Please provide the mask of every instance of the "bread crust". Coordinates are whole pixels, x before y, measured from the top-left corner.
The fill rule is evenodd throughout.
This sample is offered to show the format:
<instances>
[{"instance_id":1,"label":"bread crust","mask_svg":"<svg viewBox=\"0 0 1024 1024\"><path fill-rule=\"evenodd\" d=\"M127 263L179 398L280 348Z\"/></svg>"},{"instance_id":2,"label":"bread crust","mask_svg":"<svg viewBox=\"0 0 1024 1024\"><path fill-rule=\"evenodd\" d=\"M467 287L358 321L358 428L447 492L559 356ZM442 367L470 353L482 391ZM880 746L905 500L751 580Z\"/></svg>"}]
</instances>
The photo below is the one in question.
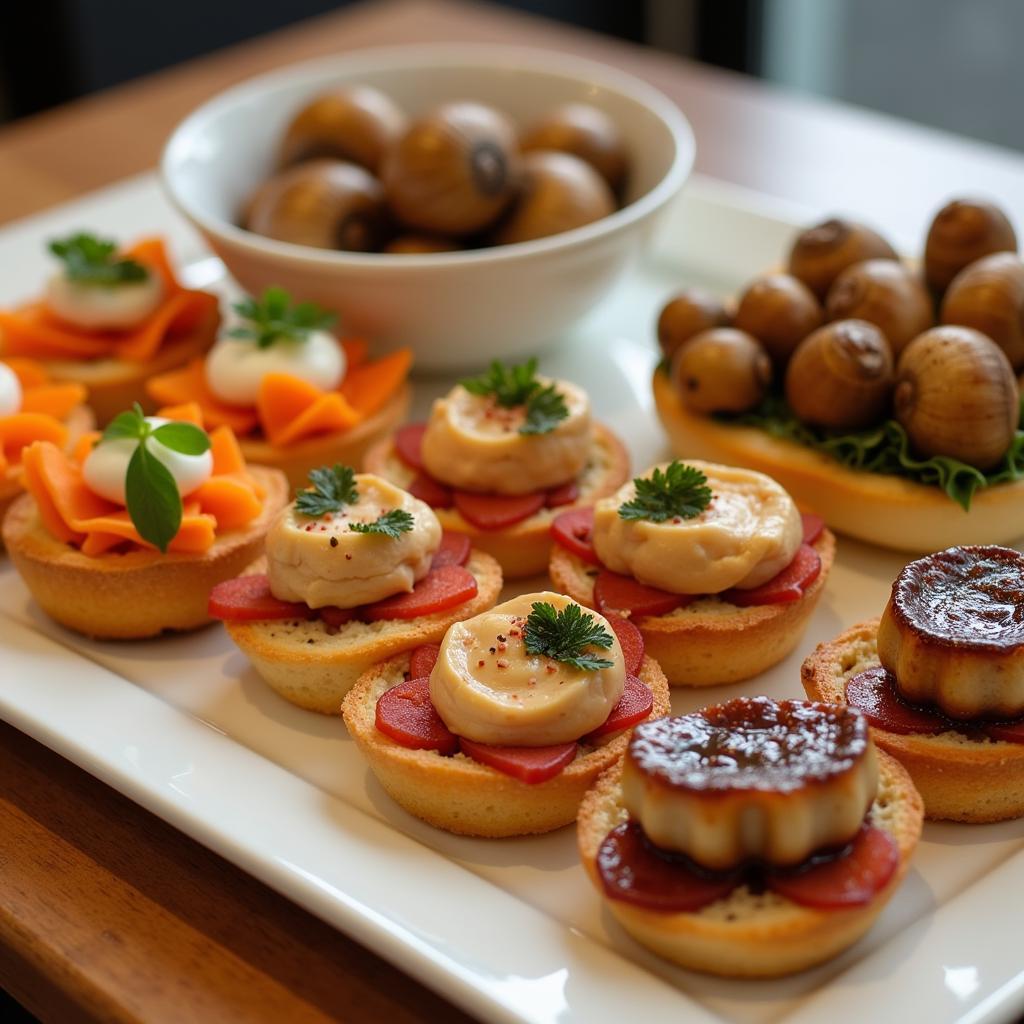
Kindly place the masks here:
<instances>
[{"instance_id":1,"label":"bread crust","mask_svg":"<svg viewBox=\"0 0 1024 1024\"><path fill-rule=\"evenodd\" d=\"M990 823L1024 816L1024 744L988 740L978 741L955 732L932 735L915 734L903 735L871 727L876 745L903 763L923 797L926 815L929 819L979 823ZM809 699L844 704L847 679L878 663L877 637L878 617L850 627L833 640L820 644L802 665L801 680Z\"/></svg>"},{"instance_id":2,"label":"bread crust","mask_svg":"<svg viewBox=\"0 0 1024 1024\"><path fill-rule=\"evenodd\" d=\"M495 605L503 583L498 563L484 552L472 550L466 567L477 578L478 592L474 598L454 608L409 620L390 620L368 623L354 621L332 631L322 620L225 621L230 636L269 685L286 700L307 710L333 715L341 714L342 700L362 674L378 663L426 643L438 642L452 623L477 615Z\"/></svg>"},{"instance_id":3,"label":"bread crust","mask_svg":"<svg viewBox=\"0 0 1024 1024\"><path fill-rule=\"evenodd\" d=\"M284 472L293 490L307 487L309 470L328 465L341 464L359 468L363 463L368 450L392 433L406 417L411 399L411 387L406 382L395 395L376 413L345 432L314 436L286 447L278 447L261 438L239 437L239 446L248 464L272 466Z\"/></svg>"},{"instance_id":4,"label":"bread crust","mask_svg":"<svg viewBox=\"0 0 1024 1024\"><path fill-rule=\"evenodd\" d=\"M207 610L209 594L215 584L238 575L260 554L269 524L289 499L287 482L277 470L250 466L249 471L265 492L262 514L243 528L219 535L210 550L202 554L169 553L141 550L90 557L52 537L41 523L35 501L30 494L22 494L13 503L4 520L2 534L13 563L38 604L55 622L83 634L100 639L135 639L153 636L167 630L179 631L195 629L212 621Z\"/></svg>"},{"instance_id":5,"label":"bread crust","mask_svg":"<svg viewBox=\"0 0 1024 1024\"><path fill-rule=\"evenodd\" d=\"M595 423L590 464L584 472L577 501L554 509L543 509L531 517L504 530L481 530L466 521L456 509L434 509L444 530L468 534L473 546L490 554L500 563L506 579L516 579L543 574L547 569L551 548L550 525L555 516L571 508L590 505L600 498L613 493L629 478L630 460L624 445L612 431L600 423ZM397 456L393 439L389 438L368 450L364 464L365 471L378 474L404 488L409 486L416 474Z\"/></svg>"},{"instance_id":6,"label":"bread crust","mask_svg":"<svg viewBox=\"0 0 1024 1024\"><path fill-rule=\"evenodd\" d=\"M56 359L39 361L54 382L77 382L88 389L88 403L102 427L119 413L132 407L134 402L139 402L147 413L156 412L157 404L146 395L145 383L149 378L178 368L205 353L215 341L221 319L219 309L211 308L202 321L190 331L176 336L158 349L152 360L141 363L110 357L87 360Z\"/></svg>"},{"instance_id":7,"label":"bread crust","mask_svg":"<svg viewBox=\"0 0 1024 1024\"><path fill-rule=\"evenodd\" d=\"M1024 480L983 488L975 494L968 514L938 488L899 477L853 470L804 445L774 437L757 428L727 425L687 411L665 373L656 370L652 381L656 408L677 455L749 467L775 478L801 506L815 509L837 531L873 544L914 553L937 551L956 544L1006 543L1022 535L1019 524L1024 522Z\"/></svg>"},{"instance_id":8,"label":"bread crust","mask_svg":"<svg viewBox=\"0 0 1024 1024\"><path fill-rule=\"evenodd\" d=\"M410 749L399 745L375 728L376 699L386 690L404 680L408 669L408 655L377 665L362 676L345 699L342 712L349 731L381 785L395 801L412 814L434 826L458 834L497 838L548 832L572 823L585 792L606 768L622 757L630 730L610 736L602 745L587 749L554 778L538 784L526 784L461 754L446 758L432 751ZM639 675L655 696L651 718L665 716L670 711L669 692L664 675L655 660L645 656Z\"/></svg>"},{"instance_id":9,"label":"bread crust","mask_svg":"<svg viewBox=\"0 0 1024 1024\"><path fill-rule=\"evenodd\" d=\"M894 759L879 751L879 793L869 813L873 824L888 831L899 847L900 861L893 879L866 907L822 910L801 906L771 891L756 895L744 886L699 912L658 912L608 898L607 906L618 921L635 939L663 957L686 968L729 977L775 977L803 970L832 958L858 940L869 929L905 875L921 832L923 806L907 772ZM599 893L604 893L596 864L597 851L608 832L629 817L621 799L621 761L607 770L580 806L577 839L583 865Z\"/></svg>"},{"instance_id":10,"label":"bread crust","mask_svg":"<svg viewBox=\"0 0 1024 1024\"><path fill-rule=\"evenodd\" d=\"M781 661L796 647L822 594L835 554L835 537L826 528L814 545L822 564L820 575L798 602L745 607L731 606L715 598L704 598L665 616L640 616L633 619L643 636L646 651L659 662L671 686L697 687L726 684L749 679ZM596 568L555 543L548 571L556 588L587 607L594 607L594 577L588 573Z\"/></svg>"}]
</instances>

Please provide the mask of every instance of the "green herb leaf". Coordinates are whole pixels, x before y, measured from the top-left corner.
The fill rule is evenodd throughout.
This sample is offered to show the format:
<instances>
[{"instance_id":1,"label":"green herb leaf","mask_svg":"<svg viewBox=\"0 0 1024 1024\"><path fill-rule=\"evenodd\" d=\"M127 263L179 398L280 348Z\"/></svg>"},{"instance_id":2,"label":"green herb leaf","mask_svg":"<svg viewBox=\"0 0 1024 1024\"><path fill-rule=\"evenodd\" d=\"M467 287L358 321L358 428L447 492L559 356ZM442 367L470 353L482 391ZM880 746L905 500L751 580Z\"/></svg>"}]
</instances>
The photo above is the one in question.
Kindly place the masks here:
<instances>
[{"instance_id":1,"label":"green herb leaf","mask_svg":"<svg viewBox=\"0 0 1024 1024\"><path fill-rule=\"evenodd\" d=\"M688 519L695 517L708 507L712 497L712 491L707 485L707 477L698 469L674 459L664 471L656 467L649 478L635 478L634 483L636 494L632 500L621 505L618 510L619 517L629 521L644 520L659 523L676 518Z\"/></svg>"},{"instance_id":2,"label":"green herb leaf","mask_svg":"<svg viewBox=\"0 0 1024 1024\"><path fill-rule=\"evenodd\" d=\"M312 518L316 518L328 512L340 511L345 505L354 503L358 497L354 471L349 467L338 464L333 467L322 467L310 471L309 480L312 487L298 492L295 503L296 512Z\"/></svg>"},{"instance_id":3,"label":"green herb leaf","mask_svg":"<svg viewBox=\"0 0 1024 1024\"><path fill-rule=\"evenodd\" d=\"M564 398L552 384L545 386L536 378L537 360L531 357L526 363L515 366L507 366L498 361L494 361L487 372L476 377L465 378L459 382L469 393L482 397L493 396L497 404L504 408L525 407L526 417L518 433L526 435L542 434L552 431L569 413Z\"/></svg>"},{"instance_id":4,"label":"green herb leaf","mask_svg":"<svg viewBox=\"0 0 1024 1024\"><path fill-rule=\"evenodd\" d=\"M411 531L415 523L414 517L407 511L400 509L394 509L383 514L374 521L367 523L350 523L349 531L364 534L379 534L393 539L398 537L403 533Z\"/></svg>"},{"instance_id":5,"label":"green herb leaf","mask_svg":"<svg viewBox=\"0 0 1024 1024\"><path fill-rule=\"evenodd\" d=\"M534 602L524 630L524 647L529 654L546 656L584 671L593 671L614 666L611 660L586 652L587 647L611 648L615 639L594 617L576 604L569 604L559 612L548 602Z\"/></svg>"},{"instance_id":6,"label":"green herb leaf","mask_svg":"<svg viewBox=\"0 0 1024 1024\"><path fill-rule=\"evenodd\" d=\"M937 487L967 512L978 490L1001 483L1024 479L1024 430L1018 430L1009 450L998 467L986 473L956 459L940 456L922 459L913 454L906 431L896 420L889 420L869 430L840 433L813 428L797 419L781 396L771 395L752 411L736 416L716 416L721 421L742 426L756 427L772 435L822 452L850 469L903 477L927 485Z\"/></svg>"},{"instance_id":7,"label":"green herb leaf","mask_svg":"<svg viewBox=\"0 0 1024 1024\"><path fill-rule=\"evenodd\" d=\"M210 440L206 432L195 425L187 422L173 421L161 425L153 430L151 436L167 448L179 453L189 455L201 455L210 449Z\"/></svg>"},{"instance_id":8,"label":"green herb leaf","mask_svg":"<svg viewBox=\"0 0 1024 1024\"><path fill-rule=\"evenodd\" d=\"M147 426L142 408L137 402L132 409L118 414L105 428L100 441L106 441L125 438L141 439L147 431Z\"/></svg>"},{"instance_id":9,"label":"green herb leaf","mask_svg":"<svg viewBox=\"0 0 1024 1024\"><path fill-rule=\"evenodd\" d=\"M151 275L147 268L131 258L117 258L117 246L114 241L100 239L88 233L78 233L62 239L49 242L48 250L64 262L66 274L70 280L83 284L109 287L146 280Z\"/></svg>"},{"instance_id":10,"label":"green herb leaf","mask_svg":"<svg viewBox=\"0 0 1024 1024\"><path fill-rule=\"evenodd\" d=\"M126 477L126 505L132 522L141 537L151 543L164 553L180 528L182 516L182 500L176 483L169 470L149 452L143 438L129 461Z\"/></svg>"},{"instance_id":11,"label":"green herb leaf","mask_svg":"<svg viewBox=\"0 0 1024 1024\"><path fill-rule=\"evenodd\" d=\"M233 310L248 323L233 328L228 332L229 336L255 341L259 348L267 348L278 342L285 341L298 342L306 340L312 331L327 329L335 322L336 316L323 310L314 303L308 302L293 304L288 292L278 286L265 289L261 299L248 298L234 305Z\"/></svg>"}]
</instances>

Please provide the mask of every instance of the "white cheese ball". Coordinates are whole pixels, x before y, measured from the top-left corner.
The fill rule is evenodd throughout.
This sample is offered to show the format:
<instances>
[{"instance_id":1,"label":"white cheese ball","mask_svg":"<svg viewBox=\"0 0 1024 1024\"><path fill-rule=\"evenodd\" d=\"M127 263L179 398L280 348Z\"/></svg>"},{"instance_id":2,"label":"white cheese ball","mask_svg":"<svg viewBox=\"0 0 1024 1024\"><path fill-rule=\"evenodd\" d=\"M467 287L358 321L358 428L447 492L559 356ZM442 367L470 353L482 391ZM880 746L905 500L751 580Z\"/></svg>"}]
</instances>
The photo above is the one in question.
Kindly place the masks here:
<instances>
[{"instance_id":1,"label":"white cheese ball","mask_svg":"<svg viewBox=\"0 0 1024 1024\"><path fill-rule=\"evenodd\" d=\"M0 361L0 416L6 416L16 413L20 410L22 401L22 388L18 377L10 367Z\"/></svg>"},{"instance_id":2,"label":"white cheese ball","mask_svg":"<svg viewBox=\"0 0 1024 1024\"><path fill-rule=\"evenodd\" d=\"M90 284L71 280L63 273L54 274L47 283L44 299L49 311L60 320L86 330L127 330L138 326L153 313L162 300L164 289L162 279L152 271L144 280L108 285Z\"/></svg>"}]
</instances>

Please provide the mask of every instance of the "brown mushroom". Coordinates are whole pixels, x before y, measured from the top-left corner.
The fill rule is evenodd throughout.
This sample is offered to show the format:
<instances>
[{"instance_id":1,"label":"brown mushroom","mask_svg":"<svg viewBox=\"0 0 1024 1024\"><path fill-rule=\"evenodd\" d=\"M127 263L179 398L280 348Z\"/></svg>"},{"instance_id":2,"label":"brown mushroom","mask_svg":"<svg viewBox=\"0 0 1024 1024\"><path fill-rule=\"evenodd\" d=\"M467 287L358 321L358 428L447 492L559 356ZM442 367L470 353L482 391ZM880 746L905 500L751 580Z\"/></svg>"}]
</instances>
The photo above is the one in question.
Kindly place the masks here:
<instances>
[{"instance_id":1,"label":"brown mushroom","mask_svg":"<svg viewBox=\"0 0 1024 1024\"><path fill-rule=\"evenodd\" d=\"M379 182L362 167L348 162L323 159L297 165L282 172L260 189L253 198L249 211L248 226L250 230L268 237L299 245L364 252L378 250L388 236L390 222L382 188Z\"/></svg>"},{"instance_id":2,"label":"brown mushroom","mask_svg":"<svg viewBox=\"0 0 1024 1024\"><path fill-rule=\"evenodd\" d=\"M1019 395L1017 382L1004 352L986 336L973 329L957 326L942 326L931 329L912 341L904 350L897 365L894 405L895 418L903 425L916 452L925 457L944 456L957 459L984 471L996 467L1014 439L1019 417Z\"/></svg>"},{"instance_id":3,"label":"brown mushroom","mask_svg":"<svg viewBox=\"0 0 1024 1024\"><path fill-rule=\"evenodd\" d=\"M395 238L385 246L384 251L393 254L420 254L441 253L459 251L462 247L452 240L440 236L430 235L404 234Z\"/></svg>"},{"instance_id":4,"label":"brown mushroom","mask_svg":"<svg viewBox=\"0 0 1024 1024\"><path fill-rule=\"evenodd\" d=\"M690 287L676 294L662 309L657 324L658 341L664 358L670 359L683 343L698 333L729 324L730 320L727 310L719 298L709 291L696 287Z\"/></svg>"},{"instance_id":5,"label":"brown mushroom","mask_svg":"<svg viewBox=\"0 0 1024 1024\"><path fill-rule=\"evenodd\" d=\"M718 412L743 412L755 407L764 397L770 384L772 371L770 358L758 341L747 333L729 327L719 327L701 332L684 342L675 353L671 365L672 380L685 406L692 411L703 414Z\"/></svg>"},{"instance_id":6,"label":"brown mushroom","mask_svg":"<svg viewBox=\"0 0 1024 1024\"><path fill-rule=\"evenodd\" d=\"M1002 252L983 257L966 267L954 278L946 292L941 306L940 319L943 324L954 324L970 327L986 335L1002 348L1016 371L1024 368L1024 261L1014 253Z\"/></svg>"},{"instance_id":7,"label":"brown mushroom","mask_svg":"<svg viewBox=\"0 0 1024 1024\"><path fill-rule=\"evenodd\" d=\"M610 117L601 110L589 104L579 103L567 103L553 110L529 127L521 138L521 147L524 153L539 150L551 150L565 152L584 160L599 172L616 193L622 187L627 173L628 159L626 148L619 130Z\"/></svg>"},{"instance_id":8,"label":"brown mushroom","mask_svg":"<svg viewBox=\"0 0 1024 1024\"><path fill-rule=\"evenodd\" d=\"M550 151L536 151L525 155L522 192L491 236L493 244L510 244L549 236L588 224L612 213L615 209L614 198L605 180L588 164L578 158L565 153Z\"/></svg>"},{"instance_id":9,"label":"brown mushroom","mask_svg":"<svg viewBox=\"0 0 1024 1024\"><path fill-rule=\"evenodd\" d=\"M798 346L788 365L785 381L785 395L790 408L799 419L813 426L849 430L867 427L882 421L888 413L893 383L893 358L888 342L880 330L874 325L862 320L844 320L827 324L811 334Z\"/></svg>"},{"instance_id":10,"label":"brown mushroom","mask_svg":"<svg viewBox=\"0 0 1024 1024\"><path fill-rule=\"evenodd\" d=\"M926 238L924 258L925 277L929 285L941 294L962 269L984 256L996 252L1017 250L1017 240L1013 227L1003 212L993 204L981 200L959 199L950 202L935 215Z\"/></svg>"},{"instance_id":11,"label":"brown mushroom","mask_svg":"<svg viewBox=\"0 0 1024 1024\"><path fill-rule=\"evenodd\" d=\"M298 112L288 126L280 147L280 162L282 166L322 157L346 160L360 165L377 174L385 154L406 128L406 117L395 103L381 91L366 85L338 89L316 97Z\"/></svg>"},{"instance_id":12,"label":"brown mushroom","mask_svg":"<svg viewBox=\"0 0 1024 1024\"><path fill-rule=\"evenodd\" d=\"M514 198L520 185L521 159L513 127L506 117L490 107L471 102L452 102L413 123L385 158L382 175L389 202L397 218L410 228L421 232L460 236L472 234L493 224Z\"/></svg>"},{"instance_id":13,"label":"brown mushroom","mask_svg":"<svg viewBox=\"0 0 1024 1024\"><path fill-rule=\"evenodd\" d=\"M872 229L855 221L833 218L801 232L797 237L789 254L788 271L802 281L822 300L836 277L851 264L867 259L878 258L897 259L897 254L885 239Z\"/></svg>"},{"instance_id":14,"label":"brown mushroom","mask_svg":"<svg viewBox=\"0 0 1024 1024\"><path fill-rule=\"evenodd\" d=\"M776 273L762 276L750 284L740 298L734 320L735 326L753 335L762 343L777 366L783 367L801 341L822 324L824 317L818 300L805 284L790 274Z\"/></svg>"},{"instance_id":15,"label":"brown mushroom","mask_svg":"<svg viewBox=\"0 0 1024 1024\"><path fill-rule=\"evenodd\" d=\"M927 290L919 277L902 264L890 259L870 259L849 266L836 278L828 292L825 309L829 319L862 319L874 324L881 329L896 356L915 337L933 325L934 321L932 302Z\"/></svg>"}]
</instances>

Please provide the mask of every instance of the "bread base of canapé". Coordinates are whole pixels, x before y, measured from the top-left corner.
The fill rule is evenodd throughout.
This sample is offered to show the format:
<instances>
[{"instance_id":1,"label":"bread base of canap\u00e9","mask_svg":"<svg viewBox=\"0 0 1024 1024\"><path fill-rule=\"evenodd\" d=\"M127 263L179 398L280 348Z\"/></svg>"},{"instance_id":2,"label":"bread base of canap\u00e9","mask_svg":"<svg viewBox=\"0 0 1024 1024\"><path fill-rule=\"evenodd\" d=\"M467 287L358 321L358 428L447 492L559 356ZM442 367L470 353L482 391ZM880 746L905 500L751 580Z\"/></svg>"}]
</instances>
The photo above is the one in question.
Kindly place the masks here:
<instances>
[{"instance_id":1,"label":"bread base of canap\u00e9","mask_svg":"<svg viewBox=\"0 0 1024 1024\"><path fill-rule=\"evenodd\" d=\"M16 499L25 492L22 480L22 471L19 463L7 467L6 472L0 474L0 523L2 523L7 511ZM93 429L95 425L95 420L91 409L84 404L73 409L64 421L68 429L68 440L66 445L70 448L85 433ZM2 539L0 539L0 551L4 550Z\"/></svg>"},{"instance_id":2,"label":"bread base of canap\u00e9","mask_svg":"<svg viewBox=\"0 0 1024 1024\"><path fill-rule=\"evenodd\" d=\"M340 464L360 469L370 448L391 434L406 417L411 399L411 387L406 383L381 409L346 432L314 436L286 447L278 447L261 438L239 438L240 449L248 463L275 467L285 473L293 490L308 487L308 472L319 467Z\"/></svg>"},{"instance_id":3,"label":"bread base of canap\u00e9","mask_svg":"<svg viewBox=\"0 0 1024 1024\"><path fill-rule=\"evenodd\" d=\"M864 907L821 910L802 906L770 891L756 893L740 886L728 896L696 912L659 912L608 898L606 904L615 918L633 938L664 958L689 969L730 977L776 977L804 970L836 956L867 932L905 875L922 827L922 803L907 773L894 759L879 753L879 793L869 813L871 823L889 833L899 846L900 862L893 879ZM621 799L621 762L605 773L581 804L578 821L578 845L585 869L600 893L604 891L596 866L597 850L610 831L629 818Z\"/></svg>"},{"instance_id":4,"label":"bread base of canap\u00e9","mask_svg":"<svg viewBox=\"0 0 1024 1024\"><path fill-rule=\"evenodd\" d=\"M914 553L937 551L957 544L1006 543L1022 535L1024 520L1024 480L978 489L967 513L940 489L896 476L853 470L808 447L774 436L757 428L730 425L687 411L666 373L657 370L653 382L655 405L678 457L693 458L749 467L775 478L802 507L813 508L834 530L873 544Z\"/></svg>"},{"instance_id":5,"label":"bread base of canap\u00e9","mask_svg":"<svg viewBox=\"0 0 1024 1024\"><path fill-rule=\"evenodd\" d=\"M320 619L294 620L225 621L228 633L266 682L283 698L302 708L324 714L340 715L342 700L362 674L380 662L426 643L438 643L452 623L477 615L495 605L503 583L500 568L492 557L473 549L465 567L476 577L479 592L473 599L453 608L409 620L353 621L333 630Z\"/></svg>"},{"instance_id":6,"label":"bread base of canap\u00e9","mask_svg":"<svg viewBox=\"0 0 1024 1024\"><path fill-rule=\"evenodd\" d=\"M936 735L898 734L871 727L876 745L902 762L922 796L927 818L985 824L1024 816L1024 744L987 740L976 740L952 731ZM833 640L819 645L804 663L801 672L803 686L810 699L834 703L845 703L845 686L849 678L878 664L877 635L878 618L852 626Z\"/></svg>"},{"instance_id":7,"label":"bread base of canap\u00e9","mask_svg":"<svg viewBox=\"0 0 1024 1024\"><path fill-rule=\"evenodd\" d=\"M713 597L704 597L666 615L631 617L644 638L646 652L659 662L671 686L701 687L738 682L753 677L781 661L796 647L821 596L834 558L835 537L825 529L814 545L822 562L821 573L799 601L739 608ZM556 589L588 607L595 607L594 584L598 569L555 543L548 572Z\"/></svg>"},{"instance_id":8,"label":"bread base of canap\u00e9","mask_svg":"<svg viewBox=\"0 0 1024 1024\"><path fill-rule=\"evenodd\" d=\"M495 838L544 833L572 823L585 793L602 772L622 756L627 746L630 730L610 735L601 746L581 747L576 759L555 777L539 784L526 784L460 753L448 758L433 751L408 749L375 729L376 702L382 693L406 679L409 661L406 655L377 666L362 676L345 699L342 712L349 731L383 788L403 809L434 826L458 834ZM663 674L655 660L645 657L638 677L651 689L655 700L651 718L662 717L670 712L669 691Z\"/></svg>"},{"instance_id":9,"label":"bread base of canap\u00e9","mask_svg":"<svg viewBox=\"0 0 1024 1024\"><path fill-rule=\"evenodd\" d=\"M551 509L545 508L522 522L502 530L482 530L469 523L455 508L435 510L443 529L468 535L474 547L491 554L501 564L505 579L516 579L543 574L547 569L551 550L550 527L555 516L577 506L587 506L617 490L629 477L629 456L621 441L607 427L595 422L590 459L579 479L579 498L571 504ZM404 488L410 484L416 475L398 456L392 440L388 439L368 451L364 465L366 471L378 474Z\"/></svg>"},{"instance_id":10,"label":"bread base of canap\u00e9","mask_svg":"<svg viewBox=\"0 0 1024 1024\"><path fill-rule=\"evenodd\" d=\"M211 622L207 608L210 591L217 583L241 574L261 552L269 524L290 499L286 480L278 471L262 467L249 467L249 471L265 492L262 514L243 528L222 533L208 551L201 554L167 553L139 549L124 553L109 552L92 558L53 537L42 525L34 498L26 493L14 501L3 523L3 538L12 561L36 602L56 622L80 633L100 639L140 639L168 631L188 631Z\"/></svg>"},{"instance_id":11,"label":"bread base of canap\u00e9","mask_svg":"<svg viewBox=\"0 0 1024 1024\"><path fill-rule=\"evenodd\" d=\"M220 321L220 313L212 308L199 324L190 331L175 336L160 346L152 359L143 363L108 357L86 360L57 359L40 361L52 380L80 383L88 389L88 403L100 425L105 425L119 413L131 408L136 401L150 414L156 410L157 404L146 395L145 383L149 378L179 368L207 351L215 341Z\"/></svg>"}]
</instances>

